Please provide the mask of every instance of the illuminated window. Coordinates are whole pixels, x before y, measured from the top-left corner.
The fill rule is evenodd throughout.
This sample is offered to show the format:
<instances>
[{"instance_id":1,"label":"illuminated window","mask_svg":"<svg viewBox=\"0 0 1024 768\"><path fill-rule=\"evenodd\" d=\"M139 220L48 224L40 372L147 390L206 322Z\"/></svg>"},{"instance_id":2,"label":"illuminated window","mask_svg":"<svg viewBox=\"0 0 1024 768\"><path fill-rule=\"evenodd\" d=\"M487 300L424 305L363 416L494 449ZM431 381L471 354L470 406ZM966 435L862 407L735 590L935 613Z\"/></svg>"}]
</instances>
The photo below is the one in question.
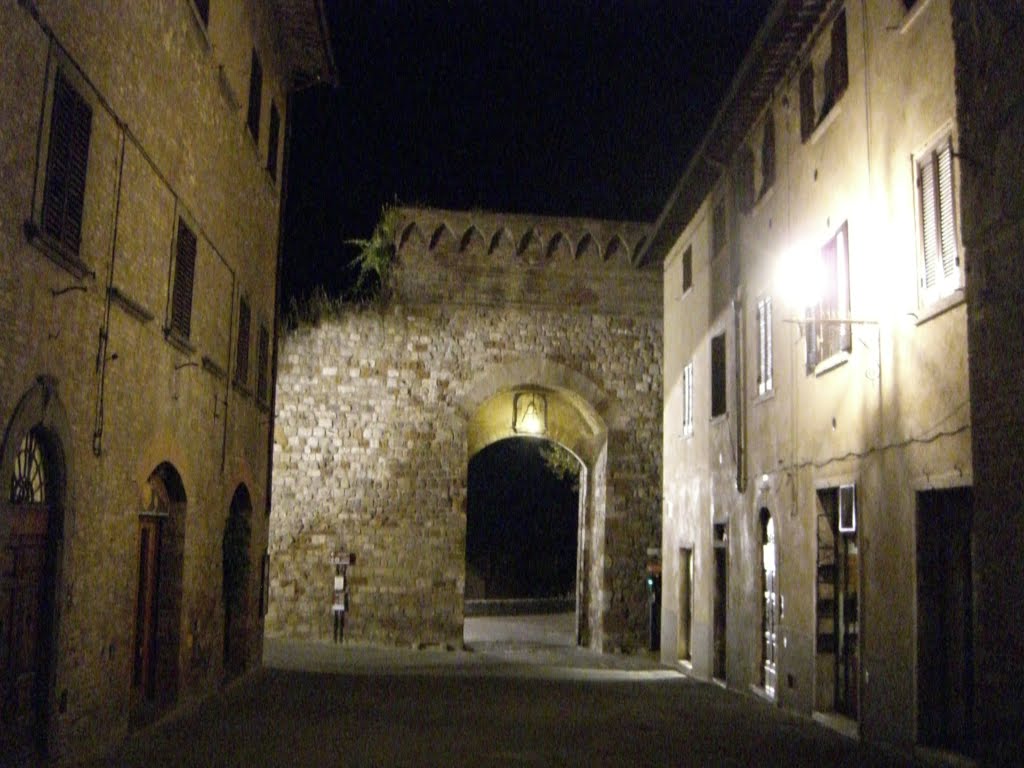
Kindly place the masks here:
<instances>
[{"instance_id":1,"label":"illuminated window","mask_svg":"<svg viewBox=\"0 0 1024 768\"><path fill-rule=\"evenodd\" d=\"M846 91L849 80L847 49L847 29L845 11L841 11L831 25L829 40L829 49L824 59L819 65L812 61L807 63L800 73L799 86L801 138L805 141L810 137L814 130L825 118Z\"/></svg>"},{"instance_id":2,"label":"illuminated window","mask_svg":"<svg viewBox=\"0 0 1024 768\"><path fill-rule=\"evenodd\" d=\"M773 390L772 333L772 301L770 297L762 297L757 303L758 347L758 395L764 395Z\"/></svg>"},{"instance_id":3,"label":"illuminated window","mask_svg":"<svg viewBox=\"0 0 1024 768\"><path fill-rule=\"evenodd\" d=\"M960 286L960 261L958 247L956 211L953 174L951 137L947 135L935 146L916 160L920 244L920 272L919 283L921 304L926 304L950 294Z\"/></svg>"},{"instance_id":4,"label":"illuminated window","mask_svg":"<svg viewBox=\"0 0 1024 768\"><path fill-rule=\"evenodd\" d=\"M45 465L42 447L34 431L30 431L23 439L15 457L9 498L11 502L17 504L42 503L46 501L45 478Z\"/></svg>"},{"instance_id":5,"label":"illuminated window","mask_svg":"<svg viewBox=\"0 0 1024 768\"><path fill-rule=\"evenodd\" d=\"M258 142L259 138L259 129L262 93L262 69L258 55L254 48L252 52L247 120L247 126L253 138Z\"/></svg>"},{"instance_id":6,"label":"illuminated window","mask_svg":"<svg viewBox=\"0 0 1024 768\"><path fill-rule=\"evenodd\" d=\"M683 417L682 422L684 436L693 434L693 363L691 362L684 367L683 372L682 384L683 406Z\"/></svg>"},{"instance_id":7,"label":"illuminated window","mask_svg":"<svg viewBox=\"0 0 1024 768\"><path fill-rule=\"evenodd\" d=\"M711 418L726 414L726 341L725 334L721 333L711 339Z\"/></svg>"},{"instance_id":8,"label":"illuminated window","mask_svg":"<svg viewBox=\"0 0 1024 768\"><path fill-rule=\"evenodd\" d=\"M197 239L195 234L183 219L179 218L177 235L174 277L172 291L169 332L186 342L190 336L193 289L197 248Z\"/></svg>"},{"instance_id":9,"label":"illuminated window","mask_svg":"<svg viewBox=\"0 0 1024 768\"><path fill-rule=\"evenodd\" d=\"M848 236L847 222L834 235L821 249L819 266L822 279L822 294L819 303L807 310L806 345L806 364L808 372L813 372L818 363L842 352L849 352L852 347L852 336L849 322L842 322L850 317L850 300Z\"/></svg>"},{"instance_id":10,"label":"illuminated window","mask_svg":"<svg viewBox=\"0 0 1024 768\"><path fill-rule=\"evenodd\" d=\"M244 387L248 382L250 323L250 307L247 298L241 297L239 305L239 316L236 355L235 376L234 380L236 384Z\"/></svg>"},{"instance_id":11,"label":"illuminated window","mask_svg":"<svg viewBox=\"0 0 1024 768\"><path fill-rule=\"evenodd\" d=\"M42 231L68 254L77 257L80 247L92 114L90 106L59 69L55 77L41 221Z\"/></svg>"}]
</instances>

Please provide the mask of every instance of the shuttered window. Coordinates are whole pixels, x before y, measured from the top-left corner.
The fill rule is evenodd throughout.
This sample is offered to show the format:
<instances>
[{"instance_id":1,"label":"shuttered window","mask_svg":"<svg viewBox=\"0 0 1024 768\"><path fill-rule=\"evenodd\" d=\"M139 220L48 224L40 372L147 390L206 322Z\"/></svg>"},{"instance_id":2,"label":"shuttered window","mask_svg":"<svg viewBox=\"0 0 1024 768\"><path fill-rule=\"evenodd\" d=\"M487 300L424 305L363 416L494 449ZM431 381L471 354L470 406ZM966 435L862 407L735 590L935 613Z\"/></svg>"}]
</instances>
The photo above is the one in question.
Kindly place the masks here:
<instances>
[{"instance_id":1,"label":"shuttered window","mask_svg":"<svg viewBox=\"0 0 1024 768\"><path fill-rule=\"evenodd\" d=\"M688 246L684 252L682 259L682 289L684 294L693 286L692 259L692 246Z\"/></svg>"},{"instance_id":2,"label":"shuttered window","mask_svg":"<svg viewBox=\"0 0 1024 768\"><path fill-rule=\"evenodd\" d=\"M192 301L197 249L197 239L195 234L183 220L179 219L177 232L176 253L171 309L170 330L183 340L188 340L190 333Z\"/></svg>"},{"instance_id":3,"label":"shuttered window","mask_svg":"<svg viewBox=\"0 0 1024 768\"><path fill-rule=\"evenodd\" d=\"M682 423L684 435L690 435L693 431L693 366L692 362L684 366L682 384L683 406L683 416Z\"/></svg>"},{"instance_id":4,"label":"shuttered window","mask_svg":"<svg viewBox=\"0 0 1024 768\"><path fill-rule=\"evenodd\" d=\"M90 139L92 110L89 106L58 69L55 81L46 175L41 218L43 231L57 242L62 249L77 257L80 248L83 210Z\"/></svg>"},{"instance_id":5,"label":"shuttered window","mask_svg":"<svg viewBox=\"0 0 1024 768\"><path fill-rule=\"evenodd\" d=\"M755 200L754 157L752 149L744 144L739 151L737 157L735 171L736 201L737 207L742 213L748 213L752 210Z\"/></svg>"},{"instance_id":6,"label":"shuttered window","mask_svg":"<svg viewBox=\"0 0 1024 768\"><path fill-rule=\"evenodd\" d=\"M848 86L849 75L848 68L847 43L847 28L845 11L841 11L834 22L831 31L831 51L830 55L831 67L831 85L830 94L832 103L837 102L845 92Z\"/></svg>"},{"instance_id":7,"label":"shuttered window","mask_svg":"<svg viewBox=\"0 0 1024 768\"><path fill-rule=\"evenodd\" d=\"M265 404L269 402L269 343L270 339L269 332L266 325L261 325L259 330L258 343L257 398L259 402Z\"/></svg>"},{"instance_id":8,"label":"shuttered window","mask_svg":"<svg viewBox=\"0 0 1024 768\"><path fill-rule=\"evenodd\" d=\"M248 380L250 329L250 308L249 303L244 297L240 300L239 309L239 319L237 340L235 374L235 383L245 386Z\"/></svg>"},{"instance_id":9,"label":"shuttered window","mask_svg":"<svg viewBox=\"0 0 1024 768\"><path fill-rule=\"evenodd\" d=\"M252 52L247 120L247 126L254 139L258 142L262 94L262 71L259 58L254 48Z\"/></svg>"},{"instance_id":10,"label":"shuttered window","mask_svg":"<svg viewBox=\"0 0 1024 768\"><path fill-rule=\"evenodd\" d=\"M801 72L799 82L801 139L806 140L812 134L815 124L814 88L814 74L813 67L809 62Z\"/></svg>"},{"instance_id":11,"label":"shuttered window","mask_svg":"<svg viewBox=\"0 0 1024 768\"><path fill-rule=\"evenodd\" d=\"M713 257L717 257L726 244L727 240L727 222L726 217L725 198L718 201L714 206L712 217L712 253Z\"/></svg>"},{"instance_id":12,"label":"shuttered window","mask_svg":"<svg viewBox=\"0 0 1024 768\"><path fill-rule=\"evenodd\" d=\"M770 297L764 297L757 302L758 344L758 394L763 395L773 390L772 333L772 301Z\"/></svg>"},{"instance_id":13,"label":"shuttered window","mask_svg":"<svg viewBox=\"0 0 1024 768\"><path fill-rule=\"evenodd\" d=\"M270 174L272 179L277 180L278 162L278 150L280 127L280 116L277 108L275 104L271 101L270 117L268 131L268 142L267 169Z\"/></svg>"},{"instance_id":14,"label":"shuttered window","mask_svg":"<svg viewBox=\"0 0 1024 768\"><path fill-rule=\"evenodd\" d=\"M774 119L770 109L765 118L763 130L761 152L761 169L762 179L759 197L764 195L772 186L775 181L775 142Z\"/></svg>"},{"instance_id":15,"label":"shuttered window","mask_svg":"<svg viewBox=\"0 0 1024 768\"><path fill-rule=\"evenodd\" d=\"M947 136L941 143L918 160L917 165L922 260L920 282L922 303L929 302L948 294L959 286L959 258L953 176L951 138Z\"/></svg>"},{"instance_id":16,"label":"shuttered window","mask_svg":"<svg viewBox=\"0 0 1024 768\"><path fill-rule=\"evenodd\" d=\"M725 334L723 333L711 338L711 417L713 418L726 413L726 341Z\"/></svg>"},{"instance_id":17,"label":"shuttered window","mask_svg":"<svg viewBox=\"0 0 1024 768\"><path fill-rule=\"evenodd\" d=\"M821 248L820 255L823 280L823 291L820 303L807 311L806 346L806 364L808 372L813 372L817 364L841 352L850 352L852 348L852 334L849 322L842 322L850 317L850 292L848 234L848 224L844 223L832 238Z\"/></svg>"}]
</instances>

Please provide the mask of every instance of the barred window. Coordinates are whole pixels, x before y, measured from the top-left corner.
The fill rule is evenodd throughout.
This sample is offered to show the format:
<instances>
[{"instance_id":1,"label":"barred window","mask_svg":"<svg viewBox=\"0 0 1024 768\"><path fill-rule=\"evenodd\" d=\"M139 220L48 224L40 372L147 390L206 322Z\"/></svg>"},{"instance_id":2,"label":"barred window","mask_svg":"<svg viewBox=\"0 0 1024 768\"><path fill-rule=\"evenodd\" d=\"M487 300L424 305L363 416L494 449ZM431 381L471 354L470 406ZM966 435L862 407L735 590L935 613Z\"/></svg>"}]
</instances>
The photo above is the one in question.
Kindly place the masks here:
<instances>
[{"instance_id":1,"label":"barred window","mask_svg":"<svg viewBox=\"0 0 1024 768\"><path fill-rule=\"evenodd\" d=\"M177 231L176 254L169 330L183 340L188 340L190 334L192 302L197 246L197 237L184 220L179 218Z\"/></svg>"},{"instance_id":2,"label":"barred window","mask_svg":"<svg viewBox=\"0 0 1024 768\"><path fill-rule=\"evenodd\" d=\"M58 69L55 81L41 221L43 231L64 250L77 257L81 242L82 221L91 130L92 111L90 106L68 81L62 72Z\"/></svg>"}]
</instances>

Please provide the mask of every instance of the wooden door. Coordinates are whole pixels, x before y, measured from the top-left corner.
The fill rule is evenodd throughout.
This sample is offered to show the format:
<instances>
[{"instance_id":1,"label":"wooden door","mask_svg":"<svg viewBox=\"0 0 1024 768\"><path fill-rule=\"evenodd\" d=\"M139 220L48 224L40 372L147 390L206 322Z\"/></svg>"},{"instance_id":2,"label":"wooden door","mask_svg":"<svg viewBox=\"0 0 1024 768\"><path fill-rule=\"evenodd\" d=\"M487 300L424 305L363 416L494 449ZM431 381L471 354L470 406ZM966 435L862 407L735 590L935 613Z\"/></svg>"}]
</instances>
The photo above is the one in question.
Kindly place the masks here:
<instances>
[{"instance_id":1,"label":"wooden door","mask_svg":"<svg viewBox=\"0 0 1024 768\"><path fill-rule=\"evenodd\" d=\"M48 701L50 660L49 635L51 603L47 575L47 556L49 508L41 503L9 506L5 512L11 516L10 537L0 556L0 725L0 757L42 747L45 742L46 714Z\"/></svg>"},{"instance_id":2,"label":"wooden door","mask_svg":"<svg viewBox=\"0 0 1024 768\"><path fill-rule=\"evenodd\" d=\"M152 700L155 696L157 615L159 599L159 560L161 529L161 519L154 517L140 517L139 566L133 681L133 686L140 699Z\"/></svg>"}]
</instances>

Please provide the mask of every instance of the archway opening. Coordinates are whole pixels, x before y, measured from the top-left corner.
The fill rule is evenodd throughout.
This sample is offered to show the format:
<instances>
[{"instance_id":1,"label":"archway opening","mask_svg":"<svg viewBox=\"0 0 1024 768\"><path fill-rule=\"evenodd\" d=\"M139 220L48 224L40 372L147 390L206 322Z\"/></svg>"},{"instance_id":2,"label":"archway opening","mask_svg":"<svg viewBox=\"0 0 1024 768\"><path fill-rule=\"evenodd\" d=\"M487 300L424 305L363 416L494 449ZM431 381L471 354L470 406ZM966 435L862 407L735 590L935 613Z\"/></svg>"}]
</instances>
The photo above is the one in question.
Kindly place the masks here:
<instances>
[{"instance_id":1,"label":"archway opening","mask_svg":"<svg viewBox=\"0 0 1024 768\"><path fill-rule=\"evenodd\" d=\"M576 625L578 562L580 546L580 477L584 467L572 453L555 442L536 437L516 438L496 441L479 452L469 461L466 540L465 641L470 644L490 641L553 645L576 645Z\"/></svg>"},{"instance_id":2,"label":"archway opening","mask_svg":"<svg viewBox=\"0 0 1024 768\"><path fill-rule=\"evenodd\" d=\"M187 499L181 477L173 465L163 462L155 468L143 488L141 510L139 516L138 571L130 721L133 727L148 724L177 701L179 683L185 518Z\"/></svg>"},{"instance_id":3,"label":"archway opening","mask_svg":"<svg viewBox=\"0 0 1024 768\"><path fill-rule=\"evenodd\" d=\"M6 446L13 454L4 458L3 466L9 470L0 516L4 517L0 542L0 721L0 759L21 759L29 755L46 755L51 708L56 640L56 598L60 567L63 520L64 464L58 439L40 423Z\"/></svg>"},{"instance_id":4,"label":"archway opening","mask_svg":"<svg viewBox=\"0 0 1024 768\"><path fill-rule=\"evenodd\" d=\"M240 484L233 494L222 540L222 603L224 612L223 663L225 677L230 680L245 671L248 654L247 644L249 623L249 609L248 588L251 565L250 553L252 504L248 490L244 484Z\"/></svg>"}]
</instances>

